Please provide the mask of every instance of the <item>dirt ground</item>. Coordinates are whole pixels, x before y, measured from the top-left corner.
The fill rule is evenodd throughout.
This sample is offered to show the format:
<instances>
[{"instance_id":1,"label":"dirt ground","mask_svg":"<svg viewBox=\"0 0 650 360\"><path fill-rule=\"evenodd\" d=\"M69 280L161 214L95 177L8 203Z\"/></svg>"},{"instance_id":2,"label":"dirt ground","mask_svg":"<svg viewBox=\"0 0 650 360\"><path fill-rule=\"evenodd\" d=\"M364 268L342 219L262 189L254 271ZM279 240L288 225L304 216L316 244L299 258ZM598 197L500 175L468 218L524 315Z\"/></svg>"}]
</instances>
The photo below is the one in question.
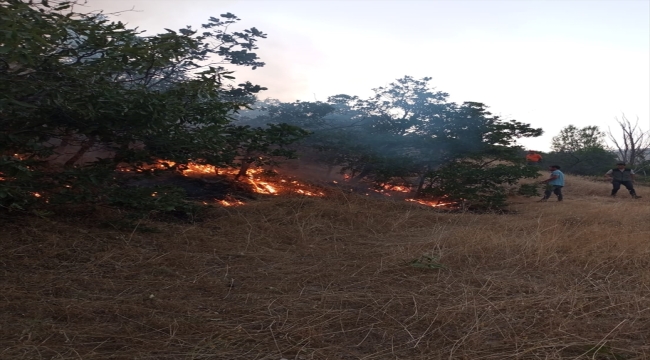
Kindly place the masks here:
<instances>
[{"instance_id":1,"label":"dirt ground","mask_svg":"<svg viewBox=\"0 0 650 360\"><path fill-rule=\"evenodd\" d=\"M608 197L608 185L568 176L565 202L536 203L534 199L514 198L510 214L451 213L410 203L334 193L323 199L294 196L260 197L244 206L212 209L196 223L141 222L136 229L118 230L102 224L109 213L66 213L49 219L31 218L2 219L0 241L0 359L496 359L650 359L650 188L640 188L641 200L632 200L623 190L617 199Z\"/></svg>"}]
</instances>

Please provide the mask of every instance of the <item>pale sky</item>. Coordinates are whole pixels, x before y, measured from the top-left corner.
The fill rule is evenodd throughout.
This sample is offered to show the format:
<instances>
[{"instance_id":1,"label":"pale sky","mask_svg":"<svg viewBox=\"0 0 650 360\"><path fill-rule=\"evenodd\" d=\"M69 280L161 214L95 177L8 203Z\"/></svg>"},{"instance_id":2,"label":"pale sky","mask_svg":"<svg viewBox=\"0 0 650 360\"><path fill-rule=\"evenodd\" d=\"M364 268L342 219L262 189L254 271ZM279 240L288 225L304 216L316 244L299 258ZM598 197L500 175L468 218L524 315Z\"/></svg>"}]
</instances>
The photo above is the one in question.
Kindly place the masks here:
<instances>
[{"instance_id":1,"label":"pale sky","mask_svg":"<svg viewBox=\"0 0 650 360\"><path fill-rule=\"evenodd\" d=\"M488 105L493 113L541 127L546 131L542 137L523 141L523 145L543 151L549 150L551 140L565 125L614 127L616 117L624 113L632 120L638 116L643 129L650 128L650 0L328 0L88 0L87 7L111 12L134 9L119 15L119 20L152 33L189 26L197 28L209 18L229 11L242 19L238 29L256 27L269 35L260 41L258 54L268 65L253 71L244 69L236 70L237 81L248 81L270 88L260 95L285 101L304 100L325 100L329 95L342 94L369 96L372 88L383 86L404 75L419 77L429 76L437 90L450 93L452 101L478 101Z\"/></svg>"}]
</instances>

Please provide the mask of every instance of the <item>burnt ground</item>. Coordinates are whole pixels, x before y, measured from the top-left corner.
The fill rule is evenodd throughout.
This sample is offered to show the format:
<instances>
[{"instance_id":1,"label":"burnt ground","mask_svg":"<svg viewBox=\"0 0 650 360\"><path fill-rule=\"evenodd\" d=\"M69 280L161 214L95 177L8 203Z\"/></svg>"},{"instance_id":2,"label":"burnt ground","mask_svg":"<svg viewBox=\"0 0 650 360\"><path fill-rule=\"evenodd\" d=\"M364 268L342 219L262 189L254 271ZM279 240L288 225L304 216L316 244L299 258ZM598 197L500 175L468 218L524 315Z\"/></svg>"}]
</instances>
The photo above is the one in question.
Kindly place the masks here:
<instances>
[{"instance_id":1,"label":"burnt ground","mask_svg":"<svg viewBox=\"0 0 650 360\"><path fill-rule=\"evenodd\" d=\"M242 181L235 181L232 177L222 176L213 176L191 177L174 174L167 174L159 176L134 180L128 182L128 186L141 187L149 187L169 185L181 188L186 192L187 196L190 200L202 201L223 200L228 198L242 200L251 200L257 198L253 188L250 184Z\"/></svg>"}]
</instances>

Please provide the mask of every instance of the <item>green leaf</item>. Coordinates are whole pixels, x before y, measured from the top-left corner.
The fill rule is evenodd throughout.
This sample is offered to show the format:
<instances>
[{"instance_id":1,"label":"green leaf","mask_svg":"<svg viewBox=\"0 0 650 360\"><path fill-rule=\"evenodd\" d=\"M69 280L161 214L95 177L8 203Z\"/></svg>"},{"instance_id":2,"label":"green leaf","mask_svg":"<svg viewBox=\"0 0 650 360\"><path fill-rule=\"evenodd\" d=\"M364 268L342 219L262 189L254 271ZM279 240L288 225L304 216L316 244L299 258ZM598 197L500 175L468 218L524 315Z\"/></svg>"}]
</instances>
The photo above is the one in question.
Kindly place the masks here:
<instances>
[{"instance_id":1,"label":"green leaf","mask_svg":"<svg viewBox=\"0 0 650 360\"><path fill-rule=\"evenodd\" d=\"M12 98L8 98L9 101L14 104L24 107L31 108L33 109L38 108L36 105L31 104L16 100L17 99Z\"/></svg>"}]
</instances>

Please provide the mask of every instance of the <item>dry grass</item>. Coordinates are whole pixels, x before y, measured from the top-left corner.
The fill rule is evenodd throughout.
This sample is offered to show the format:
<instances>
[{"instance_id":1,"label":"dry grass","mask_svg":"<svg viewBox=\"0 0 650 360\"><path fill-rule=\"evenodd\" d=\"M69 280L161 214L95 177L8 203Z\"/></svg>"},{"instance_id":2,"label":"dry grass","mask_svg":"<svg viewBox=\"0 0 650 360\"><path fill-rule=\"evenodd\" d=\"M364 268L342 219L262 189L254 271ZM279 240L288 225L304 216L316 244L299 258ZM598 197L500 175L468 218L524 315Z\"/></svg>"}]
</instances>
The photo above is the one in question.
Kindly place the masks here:
<instances>
[{"instance_id":1,"label":"dry grass","mask_svg":"<svg viewBox=\"0 0 650 360\"><path fill-rule=\"evenodd\" d=\"M161 233L119 232L92 225L99 215L75 220L28 220L4 224L0 242L0 309L0 359L501 359L650 359L650 188L639 189L642 200L608 198L608 185L569 177L565 202L535 203L532 199L515 198L512 215L443 213L411 204L341 195L325 198L276 198L254 202L244 207L214 209L205 221L193 225L157 224ZM445 267L429 268L424 254Z\"/></svg>"}]
</instances>

